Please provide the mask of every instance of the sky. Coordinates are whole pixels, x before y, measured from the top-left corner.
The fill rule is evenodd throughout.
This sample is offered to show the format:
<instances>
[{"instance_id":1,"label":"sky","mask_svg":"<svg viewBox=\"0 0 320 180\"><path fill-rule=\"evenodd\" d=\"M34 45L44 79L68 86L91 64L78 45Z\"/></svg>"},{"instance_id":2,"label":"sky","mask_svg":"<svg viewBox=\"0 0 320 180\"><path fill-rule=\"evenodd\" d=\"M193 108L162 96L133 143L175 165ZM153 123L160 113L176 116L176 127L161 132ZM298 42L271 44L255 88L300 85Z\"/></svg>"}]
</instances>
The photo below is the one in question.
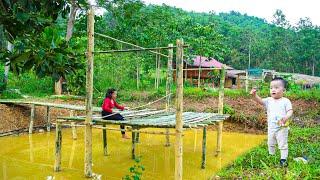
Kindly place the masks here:
<instances>
[{"instance_id":1,"label":"sky","mask_svg":"<svg viewBox=\"0 0 320 180\"><path fill-rule=\"evenodd\" d=\"M237 11L243 14L245 13L251 16L254 16L266 19L269 23L272 21L272 17L276 10L277 9L281 9L286 16L291 25L296 25L300 18L309 17L314 25L320 26L320 0L142 0L147 4L155 4L160 5L164 3L170 6L174 6L189 11L202 12L206 12L213 11L217 13L222 12L228 12L232 10Z\"/></svg>"}]
</instances>

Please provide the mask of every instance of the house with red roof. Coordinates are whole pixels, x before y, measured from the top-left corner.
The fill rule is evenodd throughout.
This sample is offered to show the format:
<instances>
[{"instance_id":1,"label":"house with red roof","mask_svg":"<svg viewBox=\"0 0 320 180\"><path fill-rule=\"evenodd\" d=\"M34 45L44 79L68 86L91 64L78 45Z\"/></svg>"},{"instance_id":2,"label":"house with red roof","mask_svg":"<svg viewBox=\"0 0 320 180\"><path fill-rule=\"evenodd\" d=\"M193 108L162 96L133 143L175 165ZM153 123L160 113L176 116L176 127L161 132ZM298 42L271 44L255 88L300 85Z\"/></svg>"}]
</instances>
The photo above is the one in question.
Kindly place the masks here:
<instances>
[{"instance_id":1,"label":"house with red roof","mask_svg":"<svg viewBox=\"0 0 320 180\"><path fill-rule=\"evenodd\" d=\"M216 69L220 69L222 68L224 64L213 58L210 58L201 56L197 56L192 59L188 61L186 59L184 62L184 80L189 82L194 85L198 85L199 82L201 86L202 85L205 85L214 86L214 79L215 73L212 72ZM230 66L226 65L226 72L227 70L225 86L227 88L239 88L243 87L243 83L240 77L241 76L245 76L246 72L243 70L237 70L233 68ZM200 83L199 80L199 75L200 77ZM175 72L174 74L174 79L175 77ZM174 67L175 69L175 64Z\"/></svg>"}]
</instances>

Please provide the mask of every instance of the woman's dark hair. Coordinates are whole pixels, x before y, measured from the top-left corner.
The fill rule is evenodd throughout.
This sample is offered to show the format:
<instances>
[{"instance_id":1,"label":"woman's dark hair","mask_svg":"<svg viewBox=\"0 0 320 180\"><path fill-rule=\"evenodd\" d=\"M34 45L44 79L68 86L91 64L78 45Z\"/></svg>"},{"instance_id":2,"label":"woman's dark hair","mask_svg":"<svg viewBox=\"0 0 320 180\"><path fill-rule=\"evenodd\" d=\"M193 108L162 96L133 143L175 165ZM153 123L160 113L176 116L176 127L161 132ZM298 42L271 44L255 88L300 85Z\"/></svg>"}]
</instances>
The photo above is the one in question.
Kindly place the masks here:
<instances>
[{"instance_id":1,"label":"woman's dark hair","mask_svg":"<svg viewBox=\"0 0 320 180\"><path fill-rule=\"evenodd\" d=\"M105 98L111 98L113 93L117 90L113 88L109 88L111 89L108 89L106 93Z\"/></svg>"}]
</instances>

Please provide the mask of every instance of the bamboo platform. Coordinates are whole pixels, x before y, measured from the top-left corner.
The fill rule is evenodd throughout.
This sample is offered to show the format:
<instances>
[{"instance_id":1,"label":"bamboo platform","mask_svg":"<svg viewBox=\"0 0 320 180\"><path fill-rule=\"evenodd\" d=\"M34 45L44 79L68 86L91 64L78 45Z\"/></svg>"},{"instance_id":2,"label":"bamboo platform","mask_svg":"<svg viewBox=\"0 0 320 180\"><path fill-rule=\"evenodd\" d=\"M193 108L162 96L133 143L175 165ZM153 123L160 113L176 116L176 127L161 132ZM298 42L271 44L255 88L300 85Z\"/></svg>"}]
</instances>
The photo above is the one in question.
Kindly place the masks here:
<instances>
[{"instance_id":1,"label":"bamboo platform","mask_svg":"<svg viewBox=\"0 0 320 180\"><path fill-rule=\"evenodd\" d=\"M145 128L149 127L160 128L175 128L176 124L176 114L173 112L167 112L164 110L150 110L146 110L134 111L130 111L121 113L126 120L122 121L116 120L105 120L100 116L92 116L92 120L93 124L106 124L121 125L130 126L138 128ZM226 114L206 113L188 112L184 112L183 115L184 125L183 123L183 128L197 128L202 127L222 121L228 118L230 116ZM79 117L57 117L61 120L72 121L85 121L85 117L77 116Z\"/></svg>"}]
</instances>

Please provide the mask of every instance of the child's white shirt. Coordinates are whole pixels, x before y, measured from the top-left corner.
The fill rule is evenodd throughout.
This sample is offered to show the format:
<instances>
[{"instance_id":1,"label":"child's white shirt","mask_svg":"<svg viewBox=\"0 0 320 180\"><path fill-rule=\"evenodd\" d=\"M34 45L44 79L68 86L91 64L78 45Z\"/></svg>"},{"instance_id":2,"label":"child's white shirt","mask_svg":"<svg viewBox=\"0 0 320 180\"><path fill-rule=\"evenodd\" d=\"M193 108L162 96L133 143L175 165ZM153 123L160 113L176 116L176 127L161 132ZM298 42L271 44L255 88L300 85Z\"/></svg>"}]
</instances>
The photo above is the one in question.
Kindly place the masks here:
<instances>
[{"instance_id":1,"label":"child's white shirt","mask_svg":"<svg viewBox=\"0 0 320 180\"><path fill-rule=\"evenodd\" d=\"M268 132L274 132L280 129L278 122L281 118L285 117L288 111L291 110L292 110L292 105L290 100L284 97L283 97L279 99L275 99L271 97L269 97L262 99L262 100L267 111L268 128Z\"/></svg>"}]
</instances>

